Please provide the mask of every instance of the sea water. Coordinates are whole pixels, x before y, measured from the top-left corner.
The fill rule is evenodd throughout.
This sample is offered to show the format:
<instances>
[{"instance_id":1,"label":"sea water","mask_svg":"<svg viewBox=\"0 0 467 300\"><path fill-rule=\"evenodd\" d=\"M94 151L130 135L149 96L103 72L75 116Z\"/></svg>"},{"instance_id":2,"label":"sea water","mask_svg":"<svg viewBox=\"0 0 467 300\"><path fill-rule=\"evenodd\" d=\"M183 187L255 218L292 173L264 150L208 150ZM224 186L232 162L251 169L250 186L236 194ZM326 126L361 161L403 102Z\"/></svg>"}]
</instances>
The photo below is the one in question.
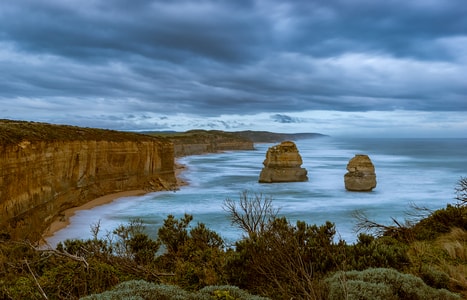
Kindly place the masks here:
<instances>
[{"instance_id":1,"label":"sea water","mask_svg":"<svg viewBox=\"0 0 467 300\"><path fill-rule=\"evenodd\" d=\"M319 225L329 220L335 224L337 232L336 238L341 238L350 243L355 241L358 234L355 230L356 220L353 216L356 211L364 212L370 219L382 224L391 224L393 218L403 222L413 205L435 210L444 207L449 203L455 203L455 188L460 178L467 176L467 139L344 139L324 137L295 141L304 162L302 166L307 169L309 180L305 182L262 184L258 180L267 149L274 144L257 144L254 151L229 151L221 153L189 156L178 160L188 168L181 175L189 184L174 192L158 192L135 197L120 198L111 203L88 210L78 211L71 219L71 224L47 240L53 246L66 239L85 239L91 237L91 227L99 223L101 235L105 235L120 225L127 224L130 220L139 219L143 221L149 235L156 238L158 229L169 214L179 218L186 213L194 216L192 227L200 222L217 232L230 244L241 238L244 233L232 224L223 206L226 199L239 200L241 192L248 191L252 197L256 195L271 198L274 206L280 209L279 215L287 217L293 223L297 220ZM350 192L345 189L344 178L347 163L356 154L368 154L374 165L377 178L377 186L372 192Z\"/></svg>"}]
</instances>

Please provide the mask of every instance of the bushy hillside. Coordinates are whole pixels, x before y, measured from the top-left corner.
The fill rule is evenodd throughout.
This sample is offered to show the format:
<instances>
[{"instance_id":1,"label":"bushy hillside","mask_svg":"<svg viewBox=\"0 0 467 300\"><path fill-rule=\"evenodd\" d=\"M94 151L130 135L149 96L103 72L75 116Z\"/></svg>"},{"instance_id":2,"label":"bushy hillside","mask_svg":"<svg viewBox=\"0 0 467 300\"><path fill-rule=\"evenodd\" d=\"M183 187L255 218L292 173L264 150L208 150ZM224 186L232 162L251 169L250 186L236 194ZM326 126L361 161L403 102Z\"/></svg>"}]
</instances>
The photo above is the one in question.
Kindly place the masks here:
<instances>
[{"instance_id":1,"label":"bushy hillside","mask_svg":"<svg viewBox=\"0 0 467 300\"><path fill-rule=\"evenodd\" d=\"M417 222L387 226L376 234L360 234L356 243L350 245L336 238L334 223L328 222L319 226L300 221L293 223L277 214L270 198L245 192L238 200L225 199L225 209L230 212L233 224L244 230L244 237L231 247L216 233L202 223L192 224L193 216L187 215L179 219L169 215L160 229L156 241L145 235L145 226L139 219L118 227L104 239L98 239L99 223L93 227L94 238L87 240L70 240L58 245L57 249L40 249L26 242L11 241L3 234L0 246L0 299L76 299L87 296L91 299L155 299L155 294L161 299L257 299L253 294L276 299L458 299L467 297L466 271L467 267L467 207L461 203L449 205L444 209L432 212Z\"/></svg>"}]
</instances>

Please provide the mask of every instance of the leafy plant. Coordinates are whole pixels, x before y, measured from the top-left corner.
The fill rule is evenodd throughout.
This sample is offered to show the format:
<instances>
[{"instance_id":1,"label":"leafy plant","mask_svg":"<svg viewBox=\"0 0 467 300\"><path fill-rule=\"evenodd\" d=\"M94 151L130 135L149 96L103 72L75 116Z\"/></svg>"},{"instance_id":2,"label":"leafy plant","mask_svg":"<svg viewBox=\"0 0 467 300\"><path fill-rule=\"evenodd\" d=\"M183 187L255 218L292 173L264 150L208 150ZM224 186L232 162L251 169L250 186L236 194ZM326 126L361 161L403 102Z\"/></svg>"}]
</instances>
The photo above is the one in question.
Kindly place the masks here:
<instances>
[{"instance_id":1,"label":"leafy plant","mask_svg":"<svg viewBox=\"0 0 467 300\"><path fill-rule=\"evenodd\" d=\"M420 278L409 274L404 274L392 269L382 268L373 268L362 271L337 272L337 273L325 280L329 287L329 292L328 299L332 300L336 299L362 299L366 300L379 299L421 300L436 299L443 299L448 300L461 299L459 295L455 294L443 289L435 289L426 285Z\"/></svg>"}]
</instances>

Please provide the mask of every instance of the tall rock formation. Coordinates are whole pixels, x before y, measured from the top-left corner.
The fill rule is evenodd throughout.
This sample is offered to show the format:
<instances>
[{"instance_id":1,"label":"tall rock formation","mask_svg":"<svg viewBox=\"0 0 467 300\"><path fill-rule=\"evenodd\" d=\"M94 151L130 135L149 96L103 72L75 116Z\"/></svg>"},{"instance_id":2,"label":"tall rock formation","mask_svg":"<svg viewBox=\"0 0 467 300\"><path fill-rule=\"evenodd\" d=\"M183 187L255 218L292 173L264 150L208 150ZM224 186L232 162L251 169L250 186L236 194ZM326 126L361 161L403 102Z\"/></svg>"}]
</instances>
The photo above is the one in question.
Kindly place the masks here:
<instances>
[{"instance_id":1,"label":"tall rock formation","mask_svg":"<svg viewBox=\"0 0 467 300\"><path fill-rule=\"evenodd\" d=\"M60 126L40 123L20 122L0 120L0 231L6 230L15 237L37 239L59 213L69 208L79 206L100 196L121 191L142 189L152 191L174 189L176 184L174 169L174 155L173 144L167 140L150 137L145 135L69 126Z\"/></svg>"},{"instance_id":2,"label":"tall rock formation","mask_svg":"<svg viewBox=\"0 0 467 300\"><path fill-rule=\"evenodd\" d=\"M350 191L370 191L376 187L376 177L374 165L368 156L363 154L357 154L350 160L347 166L348 173L344 175L345 188Z\"/></svg>"},{"instance_id":3,"label":"tall rock formation","mask_svg":"<svg viewBox=\"0 0 467 300\"><path fill-rule=\"evenodd\" d=\"M295 144L290 141L285 141L280 144L269 148L266 154L266 158L263 163L264 167L260 173L259 182L261 183L288 182L307 181L308 180L306 168L301 168L302 163L302 159Z\"/></svg>"}]
</instances>

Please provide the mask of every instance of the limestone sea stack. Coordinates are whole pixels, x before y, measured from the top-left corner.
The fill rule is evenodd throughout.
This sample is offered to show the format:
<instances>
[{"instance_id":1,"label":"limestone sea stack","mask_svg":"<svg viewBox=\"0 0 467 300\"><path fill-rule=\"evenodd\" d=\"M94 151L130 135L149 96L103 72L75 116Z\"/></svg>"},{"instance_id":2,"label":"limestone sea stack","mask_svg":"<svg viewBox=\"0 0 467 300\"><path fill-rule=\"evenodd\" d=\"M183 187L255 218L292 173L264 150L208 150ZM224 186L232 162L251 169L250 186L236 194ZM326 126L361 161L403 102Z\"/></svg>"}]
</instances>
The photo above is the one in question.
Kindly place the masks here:
<instances>
[{"instance_id":1,"label":"limestone sea stack","mask_svg":"<svg viewBox=\"0 0 467 300\"><path fill-rule=\"evenodd\" d=\"M350 191L370 191L376 187L376 178L375 169L373 164L368 155L362 154L356 154L349 162L347 165L348 174L347 172L344 177L345 188Z\"/></svg>"},{"instance_id":2,"label":"limestone sea stack","mask_svg":"<svg viewBox=\"0 0 467 300\"><path fill-rule=\"evenodd\" d=\"M290 141L285 141L280 144L270 147L266 153L266 157L263 163L264 167L260 173L259 182L262 183L287 182L299 182L308 180L306 168L301 168L302 163L302 159L295 144Z\"/></svg>"}]
</instances>

